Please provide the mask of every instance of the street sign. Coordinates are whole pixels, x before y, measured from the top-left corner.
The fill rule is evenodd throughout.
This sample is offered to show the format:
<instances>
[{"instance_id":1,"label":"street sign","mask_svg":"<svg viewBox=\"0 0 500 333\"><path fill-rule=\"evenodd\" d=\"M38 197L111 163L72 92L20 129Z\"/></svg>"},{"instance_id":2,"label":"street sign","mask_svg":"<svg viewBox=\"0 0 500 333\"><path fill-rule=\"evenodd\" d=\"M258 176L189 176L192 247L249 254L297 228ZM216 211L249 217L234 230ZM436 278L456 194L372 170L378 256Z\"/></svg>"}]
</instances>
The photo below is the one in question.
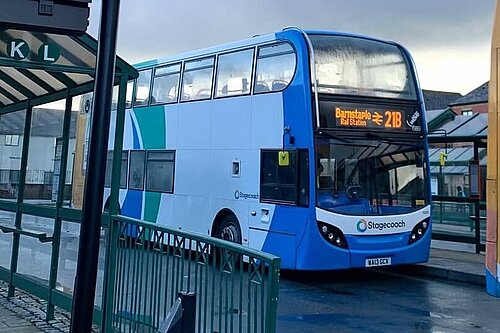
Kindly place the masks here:
<instances>
[{"instance_id":1,"label":"street sign","mask_svg":"<svg viewBox=\"0 0 500 333\"><path fill-rule=\"evenodd\" d=\"M85 33L87 29L90 10L89 5L92 0L1 0L2 4L0 12L0 26L25 30L45 32L68 35L81 35Z\"/></svg>"},{"instance_id":2,"label":"street sign","mask_svg":"<svg viewBox=\"0 0 500 333\"><path fill-rule=\"evenodd\" d=\"M33 62L46 63L55 63L59 59L60 55L60 50L57 44L53 43L44 43L39 46L37 50L32 50L30 44L26 41L22 39L18 38L9 39L5 38L6 46L5 50L0 49L0 58L7 58L15 60L25 60ZM0 32L0 36L2 35Z\"/></svg>"}]
</instances>

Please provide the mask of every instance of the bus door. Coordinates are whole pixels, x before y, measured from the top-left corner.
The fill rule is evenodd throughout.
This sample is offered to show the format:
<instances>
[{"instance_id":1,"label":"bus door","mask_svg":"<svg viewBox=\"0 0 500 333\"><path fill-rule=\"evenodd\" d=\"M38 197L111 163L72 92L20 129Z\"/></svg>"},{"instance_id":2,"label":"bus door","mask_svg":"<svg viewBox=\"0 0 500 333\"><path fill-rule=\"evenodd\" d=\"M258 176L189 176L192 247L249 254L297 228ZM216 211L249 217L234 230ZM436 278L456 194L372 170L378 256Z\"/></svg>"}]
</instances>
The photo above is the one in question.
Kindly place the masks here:
<instances>
[{"instance_id":1,"label":"bus door","mask_svg":"<svg viewBox=\"0 0 500 333\"><path fill-rule=\"evenodd\" d=\"M298 230L302 229L305 223L299 216L306 213L301 208L309 205L309 161L307 149L293 149L289 150L275 149L266 149L261 151L260 168L260 188L259 201L250 201L249 208L250 243L258 248L267 236L269 231L279 233L283 235L289 235L293 241Z\"/></svg>"}]
</instances>

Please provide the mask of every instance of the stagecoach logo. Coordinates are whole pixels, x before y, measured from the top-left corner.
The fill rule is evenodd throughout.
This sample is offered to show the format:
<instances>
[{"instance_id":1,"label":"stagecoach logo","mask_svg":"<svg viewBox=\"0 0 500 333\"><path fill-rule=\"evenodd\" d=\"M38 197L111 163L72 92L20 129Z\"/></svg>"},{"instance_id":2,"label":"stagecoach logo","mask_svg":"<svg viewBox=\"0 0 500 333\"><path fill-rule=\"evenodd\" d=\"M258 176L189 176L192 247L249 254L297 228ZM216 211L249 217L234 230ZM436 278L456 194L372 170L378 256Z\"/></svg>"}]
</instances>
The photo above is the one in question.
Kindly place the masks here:
<instances>
[{"instance_id":1,"label":"stagecoach logo","mask_svg":"<svg viewBox=\"0 0 500 333\"><path fill-rule=\"evenodd\" d=\"M364 219L360 219L357 224L357 230L360 232L364 232L366 231L368 227L367 223Z\"/></svg>"},{"instance_id":2,"label":"stagecoach logo","mask_svg":"<svg viewBox=\"0 0 500 333\"><path fill-rule=\"evenodd\" d=\"M237 199L237 200L241 198L242 199L259 199L259 195L257 194L251 194L242 192L238 190L236 190L234 194L235 199Z\"/></svg>"},{"instance_id":3,"label":"stagecoach logo","mask_svg":"<svg viewBox=\"0 0 500 333\"><path fill-rule=\"evenodd\" d=\"M382 231L386 229L398 229L405 228L406 224L404 220L393 222L379 222L367 221L363 219L360 219L356 225L358 232L365 232L368 230L377 230Z\"/></svg>"},{"instance_id":4,"label":"stagecoach logo","mask_svg":"<svg viewBox=\"0 0 500 333\"><path fill-rule=\"evenodd\" d=\"M415 111L411 118L411 119L406 121L408 126L413 130L411 131L421 131L421 126L419 125L417 125L417 121L418 121L420 117L420 113L417 111Z\"/></svg>"}]
</instances>

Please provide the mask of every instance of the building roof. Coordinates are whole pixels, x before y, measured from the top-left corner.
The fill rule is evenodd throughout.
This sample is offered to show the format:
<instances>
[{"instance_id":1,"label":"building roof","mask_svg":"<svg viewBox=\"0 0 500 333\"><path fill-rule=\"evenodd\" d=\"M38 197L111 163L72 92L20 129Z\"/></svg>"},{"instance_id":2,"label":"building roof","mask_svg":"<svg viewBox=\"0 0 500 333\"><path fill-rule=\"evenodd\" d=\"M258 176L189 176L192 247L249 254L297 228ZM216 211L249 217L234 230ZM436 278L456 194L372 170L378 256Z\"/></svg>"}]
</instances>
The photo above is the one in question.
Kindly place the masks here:
<instances>
[{"instance_id":1,"label":"building roof","mask_svg":"<svg viewBox=\"0 0 500 333\"><path fill-rule=\"evenodd\" d=\"M486 103L488 102L488 86L489 82L485 82L485 83L470 92L464 96L459 98L448 105L451 106L455 106L471 104Z\"/></svg>"},{"instance_id":2,"label":"building roof","mask_svg":"<svg viewBox=\"0 0 500 333\"><path fill-rule=\"evenodd\" d=\"M462 97L461 93L451 92L438 91L428 90L422 90L425 104L426 110L432 110L443 109L447 108L449 104Z\"/></svg>"}]
</instances>

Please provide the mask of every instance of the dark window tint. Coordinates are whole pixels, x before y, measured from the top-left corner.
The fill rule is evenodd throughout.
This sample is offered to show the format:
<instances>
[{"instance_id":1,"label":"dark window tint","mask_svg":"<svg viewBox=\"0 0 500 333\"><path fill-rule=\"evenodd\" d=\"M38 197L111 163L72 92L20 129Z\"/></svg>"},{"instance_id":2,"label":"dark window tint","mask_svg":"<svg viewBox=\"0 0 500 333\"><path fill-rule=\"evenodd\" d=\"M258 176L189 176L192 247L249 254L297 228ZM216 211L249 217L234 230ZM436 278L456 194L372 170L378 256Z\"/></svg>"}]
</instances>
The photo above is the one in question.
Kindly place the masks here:
<instances>
[{"instance_id":1,"label":"dark window tint","mask_svg":"<svg viewBox=\"0 0 500 333\"><path fill-rule=\"evenodd\" d=\"M123 151L122 153L120 181L120 188L126 188L127 182L128 159L128 151ZM113 156L113 151L108 151L107 156L107 160L105 174L105 186L110 187L111 185L112 172Z\"/></svg>"},{"instance_id":2,"label":"dark window tint","mask_svg":"<svg viewBox=\"0 0 500 333\"><path fill-rule=\"evenodd\" d=\"M144 190L145 163L145 158L146 152L142 150L143 151L130 151L129 177L129 188L131 189Z\"/></svg>"},{"instance_id":3,"label":"dark window tint","mask_svg":"<svg viewBox=\"0 0 500 333\"><path fill-rule=\"evenodd\" d=\"M146 168L147 172L146 181L146 190L151 191L171 193L173 192L174 164L175 153L172 151L147 151L147 162Z\"/></svg>"},{"instance_id":4,"label":"dark window tint","mask_svg":"<svg viewBox=\"0 0 500 333\"><path fill-rule=\"evenodd\" d=\"M298 195L299 205L304 206L308 206L309 200L309 155L306 149L299 150L298 158L299 178L298 187L299 191Z\"/></svg>"},{"instance_id":5,"label":"dark window tint","mask_svg":"<svg viewBox=\"0 0 500 333\"><path fill-rule=\"evenodd\" d=\"M107 154L107 158L105 174L105 186L110 187L111 185L112 168L113 156L113 151L108 151Z\"/></svg>"},{"instance_id":6,"label":"dark window tint","mask_svg":"<svg viewBox=\"0 0 500 333\"><path fill-rule=\"evenodd\" d=\"M123 151L122 154L121 164L120 177L120 188L125 189L127 186L127 181L128 161L128 151Z\"/></svg>"},{"instance_id":7,"label":"dark window tint","mask_svg":"<svg viewBox=\"0 0 500 333\"><path fill-rule=\"evenodd\" d=\"M266 150L261 152L261 200L271 202L280 202L294 204L307 205L309 196L308 173L308 159L306 150L301 150L298 152L295 150L288 151L288 159L289 163L286 165L280 165L279 160L281 150Z\"/></svg>"}]
</instances>

